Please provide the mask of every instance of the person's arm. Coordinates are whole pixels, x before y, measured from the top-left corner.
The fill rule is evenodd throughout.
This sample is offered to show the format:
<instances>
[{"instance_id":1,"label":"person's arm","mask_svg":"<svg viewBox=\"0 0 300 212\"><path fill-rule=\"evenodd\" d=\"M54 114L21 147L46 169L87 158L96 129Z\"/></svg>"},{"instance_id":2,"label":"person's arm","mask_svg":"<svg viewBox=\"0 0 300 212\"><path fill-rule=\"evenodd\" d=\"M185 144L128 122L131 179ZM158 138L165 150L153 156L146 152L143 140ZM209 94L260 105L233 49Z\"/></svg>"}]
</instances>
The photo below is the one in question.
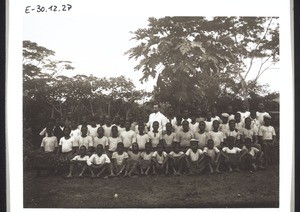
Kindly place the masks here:
<instances>
[{"instance_id":1,"label":"person's arm","mask_svg":"<svg viewBox=\"0 0 300 212\"><path fill-rule=\"evenodd\" d=\"M167 155L167 153L165 153L165 159L162 165L163 166L168 162L169 158Z\"/></svg>"},{"instance_id":2,"label":"person's arm","mask_svg":"<svg viewBox=\"0 0 300 212\"><path fill-rule=\"evenodd\" d=\"M43 138L41 144L40 148L41 152L41 153L45 153L44 149L45 143L45 138Z\"/></svg>"},{"instance_id":3,"label":"person's arm","mask_svg":"<svg viewBox=\"0 0 300 212\"><path fill-rule=\"evenodd\" d=\"M57 150L57 154L60 154L62 150L62 146L60 144Z\"/></svg>"},{"instance_id":4,"label":"person's arm","mask_svg":"<svg viewBox=\"0 0 300 212\"><path fill-rule=\"evenodd\" d=\"M224 160L229 161L229 158L226 154L224 150L221 150L220 153L220 157L221 155L226 159Z\"/></svg>"}]
</instances>

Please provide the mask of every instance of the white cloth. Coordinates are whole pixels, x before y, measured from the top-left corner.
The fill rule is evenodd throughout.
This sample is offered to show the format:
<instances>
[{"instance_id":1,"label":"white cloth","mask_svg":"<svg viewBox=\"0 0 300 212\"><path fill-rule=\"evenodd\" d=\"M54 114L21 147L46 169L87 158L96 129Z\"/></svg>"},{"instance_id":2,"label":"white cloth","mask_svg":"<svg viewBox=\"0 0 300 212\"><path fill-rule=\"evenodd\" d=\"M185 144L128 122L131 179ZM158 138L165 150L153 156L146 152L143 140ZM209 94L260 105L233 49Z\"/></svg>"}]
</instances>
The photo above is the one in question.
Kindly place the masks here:
<instances>
[{"instance_id":1,"label":"white cloth","mask_svg":"<svg viewBox=\"0 0 300 212\"><path fill-rule=\"evenodd\" d=\"M93 154L87 161L87 165L90 166L93 164L96 165L101 165L107 163L109 164L111 162L109 158L106 154L102 154L99 158L98 154Z\"/></svg>"},{"instance_id":2,"label":"white cloth","mask_svg":"<svg viewBox=\"0 0 300 212\"><path fill-rule=\"evenodd\" d=\"M244 145L242 149L244 150L252 156L255 157L259 151L258 149L254 147L250 147L250 149L249 149L245 146Z\"/></svg>"},{"instance_id":3,"label":"white cloth","mask_svg":"<svg viewBox=\"0 0 300 212\"><path fill-rule=\"evenodd\" d=\"M72 148L79 145L77 143L74 138L75 137L69 137L71 138L67 139L64 137L63 136L60 140L59 145L62 146L62 151L63 153L72 151Z\"/></svg>"},{"instance_id":4,"label":"white cloth","mask_svg":"<svg viewBox=\"0 0 300 212\"><path fill-rule=\"evenodd\" d=\"M180 145L180 146L185 147L191 146L190 145L190 140L194 138L194 134L190 131L186 132L182 131L179 131L177 134L176 139L178 143L179 141Z\"/></svg>"},{"instance_id":5,"label":"white cloth","mask_svg":"<svg viewBox=\"0 0 300 212\"><path fill-rule=\"evenodd\" d=\"M163 164L163 163L165 160L167 156L167 153L164 151L163 151L161 156L160 154L159 156L158 151L155 151L152 156L152 157L156 158L156 159L159 164Z\"/></svg>"},{"instance_id":6,"label":"white cloth","mask_svg":"<svg viewBox=\"0 0 300 212\"><path fill-rule=\"evenodd\" d=\"M115 159L118 166L122 165L124 160L127 158L128 158L128 154L127 152L123 152L120 156L120 154L117 153L119 152L115 152L112 154L112 158Z\"/></svg>"},{"instance_id":7,"label":"white cloth","mask_svg":"<svg viewBox=\"0 0 300 212\"><path fill-rule=\"evenodd\" d=\"M122 142L120 137L112 138L114 137L108 137L108 150L113 152L116 151L117 147L117 144L121 142Z\"/></svg>"},{"instance_id":8,"label":"white cloth","mask_svg":"<svg viewBox=\"0 0 300 212\"><path fill-rule=\"evenodd\" d=\"M88 148L93 146L93 140L91 136L89 136L83 137L81 136L77 138L78 145L80 148L83 144L88 150Z\"/></svg>"},{"instance_id":9,"label":"white cloth","mask_svg":"<svg viewBox=\"0 0 300 212\"><path fill-rule=\"evenodd\" d=\"M86 155L83 157L79 156L81 155L77 155L72 159L70 160L75 161L86 161L90 158L88 157L90 156Z\"/></svg>"},{"instance_id":10,"label":"white cloth","mask_svg":"<svg viewBox=\"0 0 300 212\"><path fill-rule=\"evenodd\" d=\"M229 154L236 154L242 151L241 150L241 149L237 147L233 147L231 150L229 147L223 147L222 151Z\"/></svg>"},{"instance_id":11,"label":"white cloth","mask_svg":"<svg viewBox=\"0 0 300 212\"><path fill-rule=\"evenodd\" d=\"M149 131L151 132L148 132L149 140L151 141L152 147L157 147L158 144L160 139L162 139L162 133L163 132L159 131L156 133L152 132L154 131Z\"/></svg>"},{"instance_id":12,"label":"white cloth","mask_svg":"<svg viewBox=\"0 0 300 212\"><path fill-rule=\"evenodd\" d=\"M93 143L94 147L97 147L100 143L103 147L104 149L107 145L108 147L108 138L105 136L101 137L103 138L96 137L93 139Z\"/></svg>"},{"instance_id":13,"label":"white cloth","mask_svg":"<svg viewBox=\"0 0 300 212\"><path fill-rule=\"evenodd\" d=\"M240 138L240 132L238 131L237 133L234 129L233 131L227 130L225 133L225 138L228 138L230 136L235 138L235 140L241 139Z\"/></svg>"},{"instance_id":14,"label":"white cloth","mask_svg":"<svg viewBox=\"0 0 300 212\"><path fill-rule=\"evenodd\" d=\"M139 150L145 150L145 144L149 142L149 138L148 134L140 135L141 134L136 134L134 141L135 142L138 144L139 148Z\"/></svg>"},{"instance_id":15,"label":"white cloth","mask_svg":"<svg viewBox=\"0 0 300 212\"><path fill-rule=\"evenodd\" d=\"M210 140L211 138L214 142L214 146L218 147L223 142L225 137L224 133L220 131L216 132L212 131L209 131L208 133L210 137Z\"/></svg>"},{"instance_id":16,"label":"white cloth","mask_svg":"<svg viewBox=\"0 0 300 212\"><path fill-rule=\"evenodd\" d=\"M172 151L168 154L170 155L176 158L177 157L179 157L185 154L184 153L183 151L178 151L180 152L176 153L173 151Z\"/></svg>"},{"instance_id":17,"label":"white cloth","mask_svg":"<svg viewBox=\"0 0 300 212\"><path fill-rule=\"evenodd\" d=\"M199 127L199 123L197 122L194 124L190 123L189 126L190 130L194 135L197 131L198 133Z\"/></svg>"},{"instance_id":18,"label":"white cloth","mask_svg":"<svg viewBox=\"0 0 300 212\"><path fill-rule=\"evenodd\" d=\"M216 147L212 147L214 148L210 149L207 147L205 147L203 151L203 153L207 153L210 157L215 158L216 154L217 154L221 151Z\"/></svg>"},{"instance_id":19,"label":"white cloth","mask_svg":"<svg viewBox=\"0 0 300 212\"><path fill-rule=\"evenodd\" d=\"M167 133L162 136L164 137L162 137L165 141L167 145L167 147L171 147L171 146L174 140L175 142L176 138L176 133L172 132L169 136Z\"/></svg>"},{"instance_id":20,"label":"white cloth","mask_svg":"<svg viewBox=\"0 0 300 212\"><path fill-rule=\"evenodd\" d=\"M141 157L141 152L139 152L136 154L135 155L132 151L128 151L129 158L132 160L135 160L136 161L140 159Z\"/></svg>"},{"instance_id":21,"label":"white cloth","mask_svg":"<svg viewBox=\"0 0 300 212\"><path fill-rule=\"evenodd\" d=\"M206 146L207 142L207 141L210 137L208 133L209 132L205 132L201 134L198 132L197 131L194 135L194 138L199 141L198 143L198 147L202 149Z\"/></svg>"},{"instance_id":22,"label":"white cloth","mask_svg":"<svg viewBox=\"0 0 300 212\"><path fill-rule=\"evenodd\" d=\"M58 147L58 142L56 137L54 136L50 137L45 137L43 138L41 143L41 147L43 147L45 152L47 153L52 152L54 152L56 147Z\"/></svg>"},{"instance_id":23,"label":"white cloth","mask_svg":"<svg viewBox=\"0 0 300 212\"><path fill-rule=\"evenodd\" d=\"M142 152L141 155L142 159L145 160L151 160L153 153L154 152L150 152L148 155L146 152Z\"/></svg>"},{"instance_id":24,"label":"white cloth","mask_svg":"<svg viewBox=\"0 0 300 212\"><path fill-rule=\"evenodd\" d=\"M111 127L114 125L112 125L108 127L107 125L104 125L102 126L104 130L104 136L109 137L111 137Z\"/></svg>"},{"instance_id":25,"label":"white cloth","mask_svg":"<svg viewBox=\"0 0 300 212\"><path fill-rule=\"evenodd\" d=\"M259 131L258 135L263 137L261 138L264 140L272 140L274 135L275 137L276 135L276 134L275 130L273 126L261 126L259 130Z\"/></svg>"},{"instance_id":26,"label":"white cloth","mask_svg":"<svg viewBox=\"0 0 300 212\"><path fill-rule=\"evenodd\" d=\"M121 132L120 136L121 140L123 143L125 148L129 148L135 140L135 136L136 136L135 132L132 130L128 130L130 131L125 131Z\"/></svg>"},{"instance_id":27,"label":"white cloth","mask_svg":"<svg viewBox=\"0 0 300 212\"><path fill-rule=\"evenodd\" d=\"M70 136L74 138L75 140L79 138L81 135L81 131L78 129L74 129L76 130L71 130Z\"/></svg>"},{"instance_id":28,"label":"white cloth","mask_svg":"<svg viewBox=\"0 0 300 212\"><path fill-rule=\"evenodd\" d=\"M194 161L198 161L200 156L204 153L203 152L201 149L197 149L196 153L195 151L194 153L192 149L188 149L186 153L185 154L190 157L191 160Z\"/></svg>"},{"instance_id":29,"label":"white cloth","mask_svg":"<svg viewBox=\"0 0 300 212\"><path fill-rule=\"evenodd\" d=\"M89 130L89 134L87 134L93 138L98 136L97 129L98 131L98 127L97 126L95 127L90 126L88 129Z\"/></svg>"},{"instance_id":30,"label":"white cloth","mask_svg":"<svg viewBox=\"0 0 300 212\"><path fill-rule=\"evenodd\" d=\"M258 112L257 110L256 115L256 119L259 123L261 127L264 123L264 117L265 115L269 115L269 113L265 112Z\"/></svg>"}]
</instances>

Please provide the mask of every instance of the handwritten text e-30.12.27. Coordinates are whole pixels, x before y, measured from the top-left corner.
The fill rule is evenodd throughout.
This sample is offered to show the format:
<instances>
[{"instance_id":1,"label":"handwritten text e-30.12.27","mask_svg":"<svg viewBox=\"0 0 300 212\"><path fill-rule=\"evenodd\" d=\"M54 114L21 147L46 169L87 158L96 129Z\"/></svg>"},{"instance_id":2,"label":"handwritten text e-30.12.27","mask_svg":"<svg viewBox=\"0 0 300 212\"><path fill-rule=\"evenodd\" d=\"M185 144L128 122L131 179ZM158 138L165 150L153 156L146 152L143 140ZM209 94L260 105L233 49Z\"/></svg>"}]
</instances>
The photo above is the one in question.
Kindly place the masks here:
<instances>
[{"instance_id":1,"label":"handwritten text e-30.12.27","mask_svg":"<svg viewBox=\"0 0 300 212\"><path fill-rule=\"evenodd\" d=\"M53 5L47 7L39 5L36 5L36 7L32 6L26 6L25 11L26 15L27 14L35 12L37 13L50 12L62 12L71 11L69 10L73 7L71 6L73 5L67 4L63 5L59 5L61 6Z\"/></svg>"}]
</instances>

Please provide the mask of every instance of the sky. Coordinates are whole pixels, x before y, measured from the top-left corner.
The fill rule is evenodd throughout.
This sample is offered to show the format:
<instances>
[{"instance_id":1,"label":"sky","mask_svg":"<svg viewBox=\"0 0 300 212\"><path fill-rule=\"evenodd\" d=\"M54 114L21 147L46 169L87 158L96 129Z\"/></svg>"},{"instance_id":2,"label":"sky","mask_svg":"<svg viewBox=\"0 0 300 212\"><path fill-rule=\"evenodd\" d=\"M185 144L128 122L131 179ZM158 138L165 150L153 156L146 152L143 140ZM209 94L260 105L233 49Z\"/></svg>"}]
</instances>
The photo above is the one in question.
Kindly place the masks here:
<instances>
[{"instance_id":1,"label":"sky","mask_svg":"<svg viewBox=\"0 0 300 212\"><path fill-rule=\"evenodd\" d=\"M101 16L90 14L92 15L60 17L62 16L41 16L37 18L36 16L24 16L23 21L23 40L29 40L54 51L58 60L67 60L71 61L76 70L69 71L65 70L62 74L69 76L73 76L77 74L92 75L99 77L111 77L123 75L132 80L138 89L152 91L156 79L150 79L147 83L141 84L138 80L142 77L142 73L132 69L139 63L133 59L129 60L128 55L124 55L125 52L136 45L135 40L129 40L134 36L129 32L142 28L147 27L148 21L148 16ZM271 69L265 72L259 80L259 84L269 84L269 90L274 91L279 91L280 87L278 82L279 72L278 64L275 69ZM249 79L255 76L250 73Z\"/></svg>"}]
</instances>

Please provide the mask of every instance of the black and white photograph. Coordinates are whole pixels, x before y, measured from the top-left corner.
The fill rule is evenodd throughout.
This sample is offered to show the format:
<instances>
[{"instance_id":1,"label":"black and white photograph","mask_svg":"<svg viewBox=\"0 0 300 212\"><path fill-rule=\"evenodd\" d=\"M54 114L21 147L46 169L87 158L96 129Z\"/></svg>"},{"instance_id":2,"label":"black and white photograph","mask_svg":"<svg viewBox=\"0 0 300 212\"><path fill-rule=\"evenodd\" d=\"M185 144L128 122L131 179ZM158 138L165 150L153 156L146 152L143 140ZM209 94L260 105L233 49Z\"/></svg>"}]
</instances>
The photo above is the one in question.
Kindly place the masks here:
<instances>
[{"instance_id":1,"label":"black and white photograph","mask_svg":"<svg viewBox=\"0 0 300 212\"><path fill-rule=\"evenodd\" d=\"M131 13L92 13L77 14L78 8L77 1L48 2L44 1L27 1L23 7L21 38L21 90L21 132L23 142L15 141L15 145L20 145L19 159L21 208L28 209L45 208L49 209L142 208L204 208L279 209L286 205L282 203L282 175L287 173L286 166L292 167L289 157L285 158L280 149L292 144L282 129L282 105L287 104L282 86L289 83L282 81L282 71L287 60L282 58L282 18L279 14L269 15L240 15L196 14L152 13L148 11L143 15Z\"/></svg>"}]
</instances>

